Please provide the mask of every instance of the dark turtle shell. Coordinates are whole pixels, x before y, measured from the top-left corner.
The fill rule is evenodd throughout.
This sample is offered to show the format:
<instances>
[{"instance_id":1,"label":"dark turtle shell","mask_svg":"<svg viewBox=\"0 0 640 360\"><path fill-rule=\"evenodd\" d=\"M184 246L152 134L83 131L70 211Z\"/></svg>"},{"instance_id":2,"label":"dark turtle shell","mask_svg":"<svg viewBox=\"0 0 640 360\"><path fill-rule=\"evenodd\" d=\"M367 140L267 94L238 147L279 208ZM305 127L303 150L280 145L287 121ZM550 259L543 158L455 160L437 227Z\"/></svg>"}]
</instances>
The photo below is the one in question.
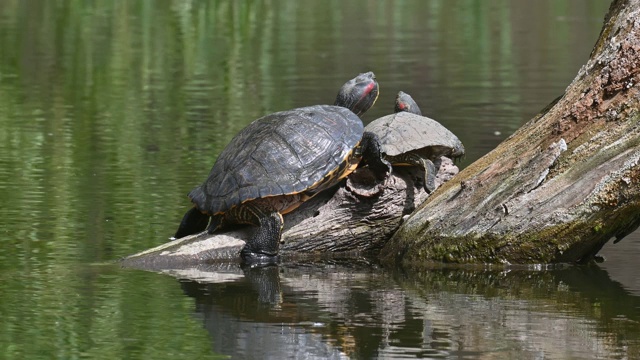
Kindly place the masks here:
<instances>
[{"instance_id":1,"label":"dark turtle shell","mask_svg":"<svg viewBox=\"0 0 640 360\"><path fill-rule=\"evenodd\" d=\"M423 149L428 149L431 156L436 157L444 156L455 158L464 155L464 147L458 137L438 122L432 119L403 111L380 118L375 120L366 126L365 131L374 133L378 136L382 152L390 156L396 156L406 153Z\"/></svg>"},{"instance_id":2,"label":"dark turtle shell","mask_svg":"<svg viewBox=\"0 0 640 360\"><path fill-rule=\"evenodd\" d=\"M314 187L327 176L343 168L351 153L363 137L363 125L359 117L345 107L326 105L316 105L271 114L254 121L235 136L218 157L205 183L191 191L189 196L199 210L210 215L225 212L231 208L252 199L299 193Z\"/></svg>"}]
</instances>

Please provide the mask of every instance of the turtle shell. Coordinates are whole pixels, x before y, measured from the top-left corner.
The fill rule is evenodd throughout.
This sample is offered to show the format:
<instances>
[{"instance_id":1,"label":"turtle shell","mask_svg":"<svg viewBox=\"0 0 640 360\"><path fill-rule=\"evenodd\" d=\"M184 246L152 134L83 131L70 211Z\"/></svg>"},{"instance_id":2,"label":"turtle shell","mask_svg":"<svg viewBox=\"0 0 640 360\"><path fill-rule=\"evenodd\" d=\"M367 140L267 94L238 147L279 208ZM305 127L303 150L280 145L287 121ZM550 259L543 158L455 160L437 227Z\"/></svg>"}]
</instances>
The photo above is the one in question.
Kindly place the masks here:
<instances>
[{"instance_id":1,"label":"turtle shell","mask_svg":"<svg viewBox=\"0 0 640 360\"><path fill-rule=\"evenodd\" d=\"M382 152L390 156L397 156L401 154L428 148L430 154L434 157L446 156L451 157L458 157L464 155L464 147L461 141L452 132L435 120L430 118L406 112L399 112L374 120L365 127L365 131L374 133L378 136Z\"/></svg>"},{"instance_id":2,"label":"turtle shell","mask_svg":"<svg viewBox=\"0 0 640 360\"><path fill-rule=\"evenodd\" d=\"M363 136L363 124L359 117L344 107L325 105L316 105L271 114L254 121L237 134L219 155L205 183L191 191L189 196L199 210L211 215L225 212L231 208L252 199L300 193L312 187L329 175L340 169Z\"/></svg>"}]
</instances>

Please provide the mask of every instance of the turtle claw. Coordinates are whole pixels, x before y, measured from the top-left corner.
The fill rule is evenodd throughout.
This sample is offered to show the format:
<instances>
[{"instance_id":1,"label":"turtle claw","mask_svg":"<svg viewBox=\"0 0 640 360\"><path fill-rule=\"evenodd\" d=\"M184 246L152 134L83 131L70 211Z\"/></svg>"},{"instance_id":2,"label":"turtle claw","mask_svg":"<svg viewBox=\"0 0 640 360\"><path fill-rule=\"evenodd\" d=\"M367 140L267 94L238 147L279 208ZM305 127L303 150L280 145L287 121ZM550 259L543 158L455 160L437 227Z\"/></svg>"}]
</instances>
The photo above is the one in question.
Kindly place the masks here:
<instances>
[{"instance_id":1,"label":"turtle claw","mask_svg":"<svg viewBox=\"0 0 640 360\"><path fill-rule=\"evenodd\" d=\"M241 250L241 256L243 265L248 266L250 268L261 267L273 265L279 263L279 256L276 254L269 254L258 252L254 252L246 246Z\"/></svg>"}]
</instances>

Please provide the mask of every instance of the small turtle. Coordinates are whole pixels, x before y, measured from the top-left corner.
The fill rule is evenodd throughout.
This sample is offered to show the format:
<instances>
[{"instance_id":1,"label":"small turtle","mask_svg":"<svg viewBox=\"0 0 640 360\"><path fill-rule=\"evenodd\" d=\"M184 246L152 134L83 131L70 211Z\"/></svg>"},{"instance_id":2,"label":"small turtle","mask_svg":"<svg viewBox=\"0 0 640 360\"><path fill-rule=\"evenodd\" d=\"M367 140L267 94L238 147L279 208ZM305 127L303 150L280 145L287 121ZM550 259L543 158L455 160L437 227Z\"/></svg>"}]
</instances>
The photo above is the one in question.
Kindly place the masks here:
<instances>
[{"instance_id":1,"label":"small turtle","mask_svg":"<svg viewBox=\"0 0 640 360\"><path fill-rule=\"evenodd\" d=\"M364 126L359 116L368 110L376 101L378 94L378 84L372 71L360 75L344 84L337 97L334 105L317 105L274 113L255 120L236 135L219 155L206 181L188 194L194 206L185 215L174 237L179 238L206 230L211 233L230 224L251 224L259 227L240 252L245 262L270 263L277 259L283 224L282 214L288 213L316 194L335 185L355 169L363 156L379 176L385 176L391 169L390 164L382 158L377 137L373 134L364 132Z\"/></svg>"},{"instance_id":2,"label":"small turtle","mask_svg":"<svg viewBox=\"0 0 640 360\"><path fill-rule=\"evenodd\" d=\"M395 106L395 113L375 120L370 123L365 127L365 131L373 133L377 135L384 158L394 166L416 166L422 169L425 190L430 194L435 188L435 176L440 166L442 156L456 159L464 155L464 147L460 140L450 131L435 120L423 116L418 106L410 95L400 91L396 97Z\"/></svg>"}]
</instances>

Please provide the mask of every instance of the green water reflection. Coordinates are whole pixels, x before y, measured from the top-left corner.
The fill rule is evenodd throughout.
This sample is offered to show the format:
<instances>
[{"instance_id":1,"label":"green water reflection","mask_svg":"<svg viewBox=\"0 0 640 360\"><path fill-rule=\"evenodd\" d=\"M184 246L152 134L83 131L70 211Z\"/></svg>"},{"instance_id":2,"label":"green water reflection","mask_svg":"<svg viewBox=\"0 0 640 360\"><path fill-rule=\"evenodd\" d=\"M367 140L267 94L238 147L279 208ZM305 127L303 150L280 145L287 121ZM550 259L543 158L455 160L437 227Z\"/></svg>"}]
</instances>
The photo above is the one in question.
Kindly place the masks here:
<instances>
[{"instance_id":1,"label":"green water reflection","mask_svg":"<svg viewBox=\"0 0 640 360\"><path fill-rule=\"evenodd\" d=\"M322 358L337 358L338 353L354 358L441 357L522 359L551 358L636 358L639 354L640 298L630 294L598 267L570 268L542 272L522 270L500 271L485 270L437 269L419 273L384 270L352 262L348 264L309 264L242 270L210 265L174 276L197 278L199 282L182 280L181 289L195 300L194 309L211 338L213 348L222 353L241 358L283 358L294 354ZM321 344L332 344L328 349Z\"/></svg>"},{"instance_id":2,"label":"green water reflection","mask_svg":"<svg viewBox=\"0 0 640 360\"><path fill-rule=\"evenodd\" d=\"M200 312L171 277L122 270L110 264L118 258L164 242L171 235L188 204L185 194L206 176L218 152L239 129L262 114L304 105L332 102L340 84L362 71L371 70L377 74L382 92L377 105L365 118L366 122L389 112L396 92L403 89L417 98L426 114L441 121L462 139L469 153L462 167L487 152L562 92L584 62L598 34L609 2L568 0L524 1L421 0L407 1L177 1L133 1L9 0L0 2L0 205L0 358L207 358L225 351L219 344L225 330L233 329L235 312L224 310L226 328L218 336L204 330ZM608 354L632 357L637 353L637 343L638 333L625 324L637 324L636 294L593 300L594 306L559 305L549 310L551 320L560 321L569 307L573 318L595 324L585 337L603 339ZM337 323L330 332L319 331L317 342L332 356L340 353L366 357L394 350L412 353L425 347L417 342L386 343L382 336L367 343L367 336L343 335L348 327L335 313L313 309L305 319L284 319L298 345L307 330L307 322ZM373 293L413 293L411 283L421 284L421 277L372 283L350 301L359 317L374 316L357 330L365 333L385 331L371 304ZM535 292L536 282L513 282L513 292L492 295L524 314L538 301L554 301L558 292ZM472 302L475 294L429 280L430 291ZM494 275L481 273L455 280L462 286L477 288ZM318 292L308 291L287 303L302 307L319 302ZM618 314L593 314L594 309L616 308L626 303L631 307ZM453 337L465 335L457 326L441 323L441 329ZM574 289L571 296L586 300L595 289ZM461 341L436 343L437 350L452 351ZM240 286L227 297L241 301L248 291ZM469 351L483 354L487 347L465 343ZM497 325L482 340L509 330ZM355 274L367 280L372 269L358 269ZM489 308L478 312L497 322ZM413 327L408 318L399 317L402 326ZM251 324L278 322L260 317ZM464 305L452 301L448 312ZM544 286L560 286L556 279ZM526 328L528 319L517 320ZM541 335L536 341L552 340Z\"/></svg>"}]
</instances>

